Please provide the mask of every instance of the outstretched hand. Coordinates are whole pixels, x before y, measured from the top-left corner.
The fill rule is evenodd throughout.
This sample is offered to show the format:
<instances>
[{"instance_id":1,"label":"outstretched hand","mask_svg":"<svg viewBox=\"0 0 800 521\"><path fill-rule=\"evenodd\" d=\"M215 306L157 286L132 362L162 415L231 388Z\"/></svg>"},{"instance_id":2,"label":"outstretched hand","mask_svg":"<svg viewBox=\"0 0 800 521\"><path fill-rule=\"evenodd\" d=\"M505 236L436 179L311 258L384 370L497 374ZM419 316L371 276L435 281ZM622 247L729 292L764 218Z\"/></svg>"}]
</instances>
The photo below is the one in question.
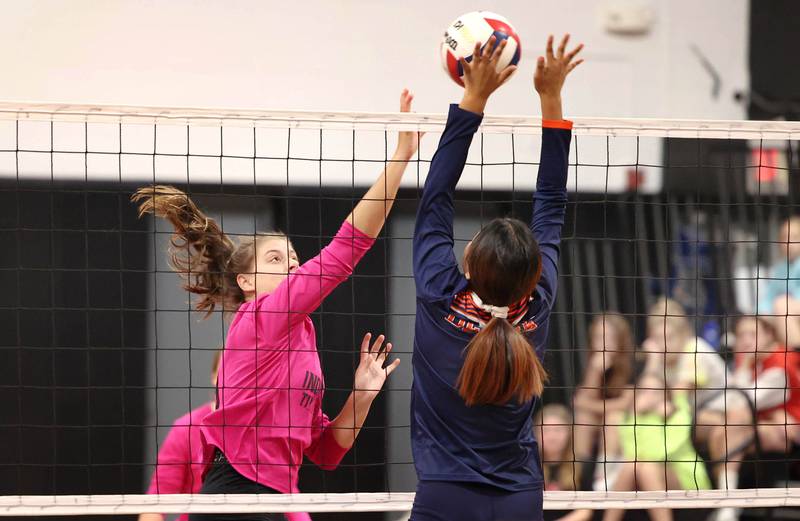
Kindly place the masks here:
<instances>
[{"instance_id":1,"label":"outstretched hand","mask_svg":"<svg viewBox=\"0 0 800 521\"><path fill-rule=\"evenodd\" d=\"M482 113L489 96L509 78L516 71L516 66L510 65L498 71L497 66L498 61L507 44L507 38L498 44L495 36L491 36L486 45L482 47L480 42L476 43L471 62L467 62L463 57L459 61L464 72L463 76L465 87L464 97L460 105L462 109L478 113Z\"/></svg>"},{"instance_id":2,"label":"outstretched hand","mask_svg":"<svg viewBox=\"0 0 800 521\"><path fill-rule=\"evenodd\" d=\"M401 159L409 160L415 154L419 146L420 139L424 134L424 132L407 131L399 132L396 155ZM400 112L411 112L411 108L414 97L413 93L407 89L403 89L400 99Z\"/></svg>"},{"instance_id":3,"label":"outstretched hand","mask_svg":"<svg viewBox=\"0 0 800 521\"><path fill-rule=\"evenodd\" d=\"M395 359L390 365L385 365L387 358L393 347L391 343L387 343L383 345L385 336L380 334L370 346L371 333L366 333L362 340L360 362L356 370L354 383L355 391L369 393L373 395L377 395L383 386L387 377L400 365L400 359Z\"/></svg>"},{"instance_id":4,"label":"outstretched hand","mask_svg":"<svg viewBox=\"0 0 800 521\"><path fill-rule=\"evenodd\" d=\"M538 58L534 75L534 87L541 96L559 96L567 75L585 60L575 58L584 46L580 44L568 52L566 48L571 35L566 34L562 39L555 54L553 48L554 37L549 35L547 42L545 55Z\"/></svg>"},{"instance_id":5,"label":"outstretched hand","mask_svg":"<svg viewBox=\"0 0 800 521\"><path fill-rule=\"evenodd\" d=\"M584 60L580 59L575 60L576 55L584 48L582 43L568 53L566 49L570 37L568 33L563 37L556 53L553 52L553 35L548 36L546 48L546 55L538 58L534 75L534 85L540 97L542 112L542 118L546 120L563 120L563 111L561 99L561 91L567 75Z\"/></svg>"}]
</instances>

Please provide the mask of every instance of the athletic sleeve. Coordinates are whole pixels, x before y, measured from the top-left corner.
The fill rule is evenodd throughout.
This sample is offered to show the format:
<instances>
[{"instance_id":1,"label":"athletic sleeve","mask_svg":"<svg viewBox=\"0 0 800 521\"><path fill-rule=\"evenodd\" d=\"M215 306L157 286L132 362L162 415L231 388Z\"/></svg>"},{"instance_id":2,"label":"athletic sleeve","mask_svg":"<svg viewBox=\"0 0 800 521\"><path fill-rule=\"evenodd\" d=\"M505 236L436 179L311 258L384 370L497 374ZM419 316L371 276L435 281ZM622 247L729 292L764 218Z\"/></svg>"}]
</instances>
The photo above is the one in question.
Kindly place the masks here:
<instances>
[{"instance_id":1,"label":"athletic sleeve","mask_svg":"<svg viewBox=\"0 0 800 521\"><path fill-rule=\"evenodd\" d=\"M751 384L744 389L750 400L758 411L768 410L786 403L792 393L789 383L788 372L796 369L797 365L796 353L781 350L774 353L766 359L761 370L755 377Z\"/></svg>"},{"instance_id":2,"label":"athletic sleeve","mask_svg":"<svg viewBox=\"0 0 800 521\"><path fill-rule=\"evenodd\" d=\"M192 493L187 484L191 482L191 475L190 432L190 426L176 423L172 427L164 441L158 453L156 466L147 493L152 494L169 494Z\"/></svg>"},{"instance_id":3,"label":"athletic sleeve","mask_svg":"<svg viewBox=\"0 0 800 521\"><path fill-rule=\"evenodd\" d=\"M543 125L540 163L535 193L531 229L540 249L542 260L542 274L536 290L549 308L553 306L557 289L558 266L561 232L565 219L567 196L566 185L567 179L568 159L571 137L572 122L564 120L556 121L544 120Z\"/></svg>"},{"instance_id":4,"label":"athletic sleeve","mask_svg":"<svg viewBox=\"0 0 800 521\"><path fill-rule=\"evenodd\" d=\"M258 320L263 331L269 331L272 336L283 336L297 323L301 321L310 313L316 310L323 300L341 283L351 275L355 267L374 243L373 239L354 227L349 222L344 222L334 238L319 254L302 265L293 273L289 274L273 293L259 297L256 302Z\"/></svg>"},{"instance_id":5,"label":"athletic sleeve","mask_svg":"<svg viewBox=\"0 0 800 521\"><path fill-rule=\"evenodd\" d=\"M284 514L287 520L288 521L312 521L310 515L306 512L288 512Z\"/></svg>"},{"instance_id":6,"label":"athletic sleeve","mask_svg":"<svg viewBox=\"0 0 800 521\"><path fill-rule=\"evenodd\" d=\"M453 193L462 173L472 139L482 120L482 116L462 109L454 104L450 106L447 123L436 152L433 157L418 210L413 241L413 269L418 297L430 301L451 297L463 280L454 252L453 226L454 212Z\"/></svg>"},{"instance_id":7,"label":"athletic sleeve","mask_svg":"<svg viewBox=\"0 0 800 521\"><path fill-rule=\"evenodd\" d=\"M330 421L328 416L322 413L316 417L319 419L312 428L311 435L311 443L305 451L305 455L318 466L324 470L334 470L339 464L349 449L340 446L333 436L333 428L330 427Z\"/></svg>"}]
</instances>

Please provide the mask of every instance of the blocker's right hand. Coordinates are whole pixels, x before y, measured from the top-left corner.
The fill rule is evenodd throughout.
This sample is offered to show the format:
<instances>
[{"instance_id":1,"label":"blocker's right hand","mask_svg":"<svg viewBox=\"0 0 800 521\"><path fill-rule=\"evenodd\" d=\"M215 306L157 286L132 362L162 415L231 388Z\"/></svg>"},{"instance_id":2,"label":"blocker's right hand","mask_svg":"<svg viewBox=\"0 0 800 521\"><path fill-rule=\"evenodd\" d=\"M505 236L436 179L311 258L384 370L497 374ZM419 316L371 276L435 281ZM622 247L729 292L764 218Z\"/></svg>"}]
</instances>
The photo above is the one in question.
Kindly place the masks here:
<instances>
[{"instance_id":1,"label":"blocker's right hand","mask_svg":"<svg viewBox=\"0 0 800 521\"><path fill-rule=\"evenodd\" d=\"M498 72L495 67L508 41L504 40L496 45L497 38L493 35L482 49L480 42L476 43L471 62L467 62L463 57L459 60L464 72L463 79L465 86L465 91L461 106L465 110L481 113L490 95L508 79L516 71L516 66L510 65Z\"/></svg>"},{"instance_id":2,"label":"blocker's right hand","mask_svg":"<svg viewBox=\"0 0 800 521\"><path fill-rule=\"evenodd\" d=\"M545 56L540 56L537 60L536 69L534 75L534 85L537 92L542 96L560 96L563 85L568 74L585 60L575 59L584 47L582 43L568 52L567 45L571 36L567 33L562 39L556 52L552 51L554 39L552 35L548 37Z\"/></svg>"}]
</instances>

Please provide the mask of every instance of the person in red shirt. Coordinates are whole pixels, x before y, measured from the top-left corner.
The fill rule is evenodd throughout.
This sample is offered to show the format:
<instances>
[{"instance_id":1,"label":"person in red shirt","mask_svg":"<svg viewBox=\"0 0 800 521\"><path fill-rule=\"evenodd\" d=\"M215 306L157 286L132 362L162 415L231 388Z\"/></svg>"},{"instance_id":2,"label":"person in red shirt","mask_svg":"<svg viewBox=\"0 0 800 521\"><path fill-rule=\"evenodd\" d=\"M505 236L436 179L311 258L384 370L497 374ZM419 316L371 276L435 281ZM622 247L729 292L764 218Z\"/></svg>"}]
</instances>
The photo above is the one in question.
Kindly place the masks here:
<instances>
[{"instance_id":1,"label":"person in red shirt","mask_svg":"<svg viewBox=\"0 0 800 521\"><path fill-rule=\"evenodd\" d=\"M736 324L734 374L728 388L735 388L747 397L753 407L727 407L724 424L716 426L711 433L709 446L713 460L723 461L717 474L719 488L736 489L738 485L738 476L743 456L754 451L757 434L761 449L767 452L789 452L793 444L800 436L800 354L790 351L778 342L776 332L770 322L759 316L742 316ZM716 521L730 521L738 518L739 509L725 508L718 511ZM753 409L757 412L754 423Z\"/></svg>"}]
</instances>

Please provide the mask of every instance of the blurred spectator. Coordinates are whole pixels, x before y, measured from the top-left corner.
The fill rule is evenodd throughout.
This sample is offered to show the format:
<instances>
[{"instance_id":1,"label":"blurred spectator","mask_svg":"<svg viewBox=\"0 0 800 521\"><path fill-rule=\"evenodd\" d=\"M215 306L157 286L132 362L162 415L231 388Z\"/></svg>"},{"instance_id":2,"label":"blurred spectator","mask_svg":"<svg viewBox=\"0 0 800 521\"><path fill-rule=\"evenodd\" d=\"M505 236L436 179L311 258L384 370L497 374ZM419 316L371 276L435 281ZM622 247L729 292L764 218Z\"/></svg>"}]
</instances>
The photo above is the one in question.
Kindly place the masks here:
<instances>
[{"instance_id":1,"label":"blurred spectator","mask_svg":"<svg viewBox=\"0 0 800 521\"><path fill-rule=\"evenodd\" d=\"M573 417L569 409L562 404L552 403L544 406L537 414L535 420L535 435L539 442L540 460L542 464L546 490L554 491L577 490L581 489L580 475L578 471L579 467L573 448L574 432ZM589 521L593 516L593 511L584 509L570 512L557 521Z\"/></svg>"},{"instance_id":2,"label":"blurred spectator","mask_svg":"<svg viewBox=\"0 0 800 521\"><path fill-rule=\"evenodd\" d=\"M637 490L662 490L673 489L694 490L711 488L711 483L701 459L696 452L691 440L692 420L692 409L686 393L670 389L658 372L650 372L642 375L635 389L634 409L626 414L619 429L619 438L625 461L618 470L612 489L616 491ZM670 509L649 509L650 518L655 521L670 521L673 517ZM608 510L603 517L604 521L622 520L624 510Z\"/></svg>"},{"instance_id":3,"label":"blurred spectator","mask_svg":"<svg viewBox=\"0 0 800 521\"><path fill-rule=\"evenodd\" d=\"M618 444L616 438L617 429L623 414L631 408L633 396L632 390L634 379L633 363L634 343L631 328L627 320L618 313L607 312L594 318L589 329L589 355L583 379L575 393L574 402L575 419L574 436L575 456L579 482L586 483L585 474L592 460L604 461L616 459ZM595 488L606 490L605 477L606 465L595 468L595 479L599 484Z\"/></svg>"},{"instance_id":4,"label":"blurred spectator","mask_svg":"<svg viewBox=\"0 0 800 521\"><path fill-rule=\"evenodd\" d=\"M718 488L737 489L740 467L743 456L754 451L756 444L756 435L763 451L788 453L800 433L800 427L797 422L800 417L800 354L788 351L777 341L776 334L769 322L761 317L745 316L737 322L735 332L735 371L729 386L740 390L739 394L747 397L750 403L742 407L727 405L710 436L709 446L712 458L716 461L723 461L716 471ZM739 509L723 508L716 513L716 521L729 521L738 519ZM756 423L753 422L753 410L756 414Z\"/></svg>"},{"instance_id":5,"label":"blurred spectator","mask_svg":"<svg viewBox=\"0 0 800 521\"><path fill-rule=\"evenodd\" d=\"M718 423L716 414L707 414L706 407L710 400L724 391L730 377L723 358L704 340L696 336L693 327L682 306L673 300L665 298L661 298L649 308L647 326L648 336L643 345L643 349L647 354L645 373L654 374L663 379L672 392L685 394L688 401L695 410L697 421L696 436L699 441L706 441L712 427Z\"/></svg>"},{"instance_id":6,"label":"blurred spectator","mask_svg":"<svg viewBox=\"0 0 800 521\"><path fill-rule=\"evenodd\" d=\"M617 435L621 462L616 464L608 463L604 466L610 469L607 482L609 490L623 491L628 490L707 489L711 487L711 482L701 459L696 452L692 440L693 406L703 403L716 390L724 389L727 378L727 372L723 358L706 342L697 336L683 307L672 299L660 298L648 309L647 336L643 346L646 361L644 369L633 391L633 398L622 416ZM669 509L650 509L649 514L654 521L667 521L674 517ZM623 510L607 510L604 515L604 520L621 520L625 514Z\"/></svg>"},{"instance_id":7,"label":"blurred spectator","mask_svg":"<svg viewBox=\"0 0 800 521\"><path fill-rule=\"evenodd\" d=\"M768 315L776 332L778 340L785 345L793 348L800 347L800 217L794 216L783 223L778 238L778 249L781 255L770 269L766 278L760 278L757 313L761 315Z\"/></svg>"},{"instance_id":8,"label":"blurred spectator","mask_svg":"<svg viewBox=\"0 0 800 521\"><path fill-rule=\"evenodd\" d=\"M692 406L693 418L696 425L695 432L695 440L699 443L706 443L714 427L720 424L719 411L726 408L718 406L720 396L728 396L729 404L734 404L739 397L738 405L744 405L740 397L724 392L731 377L723 359L704 339L695 336L693 327L683 307L672 299L662 298L650 307L647 322L647 338L641 346L647 355L646 373L655 373L665 380L670 390L684 393Z\"/></svg>"},{"instance_id":9,"label":"blurred spectator","mask_svg":"<svg viewBox=\"0 0 800 521\"><path fill-rule=\"evenodd\" d=\"M572 449L573 429L573 420L572 415L566 406L556 403L546 404L537 414L535 421L535 433L539 443L540 460L542 464L546 490L575 490L577 486L575 475L575 457Z\"/></svg>"}]
</instances>

